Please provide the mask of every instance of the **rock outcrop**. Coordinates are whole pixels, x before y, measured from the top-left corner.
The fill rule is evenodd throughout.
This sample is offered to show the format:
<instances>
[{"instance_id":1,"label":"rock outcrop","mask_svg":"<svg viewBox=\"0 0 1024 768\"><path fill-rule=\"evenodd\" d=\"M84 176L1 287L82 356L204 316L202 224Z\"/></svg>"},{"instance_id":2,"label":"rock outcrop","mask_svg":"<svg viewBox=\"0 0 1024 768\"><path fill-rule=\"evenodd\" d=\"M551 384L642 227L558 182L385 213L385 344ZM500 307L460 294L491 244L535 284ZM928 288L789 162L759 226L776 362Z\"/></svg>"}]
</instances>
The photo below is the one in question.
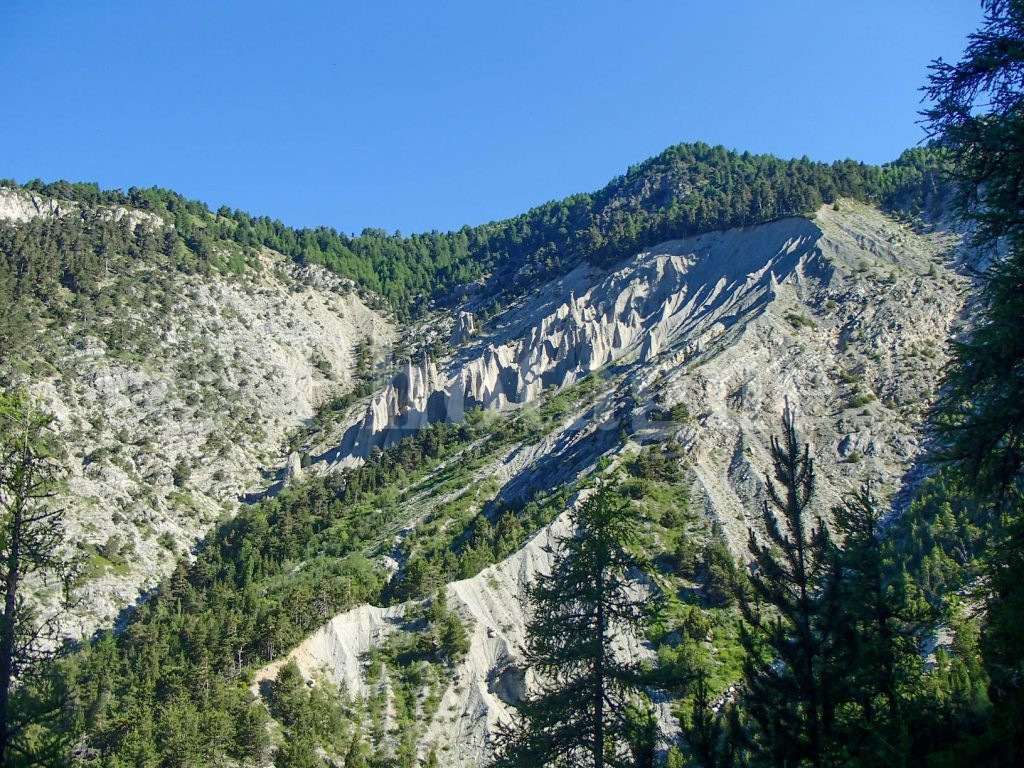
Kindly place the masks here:
<instances>
[{"instance_id":1,"label":"rock outcrop","mask_svg":"<svg viewBox=\"0 0 1024 768\"><path fill-rule=\"evenodd\" d=\"M470 339L476 332L475 321L473 314L465 311L460 311L453 327L450 340L450 344L455 347L462 345Z\"/></svg>"},{"instance_id":2,"label":"rock outcrop","mask_svg":"<svg viewBox=\"0 0 1024 768\"><path fill-rule=\"evenodd\" d=\"M159 580L221 518L235 509L241 496L261 491L280 474L301 472L301 457L282 451L287 435L310 420L321 401L352 388L356 345L365 340L388 346L395 333L390 321L365 305L346 280L314 267L297 267L279 253L261 252L261 268L241 275L153 275L154 265L135 262L120 278L127 287L107 316L99 315L96 326L115 321L134 331L132 342L145 339L144 354L119 348L115 337L92 333L80 323L54 324L46 331L46 344L30 347L38 359L29 362L47 374L20 379L56 419L55 426L66 449L67 484L58 501L66 509L67 543L89 566L75 609L64 629L77 638L111 622ZM0 188L0 217L11 221L68 216L81 209L75 203L44 199L21 190ZM154 227L166 226L154 213L101 207L93 215ZM155 277L171 286L162 302L141 300L131 293L132 285L152 281Z\"/></svg>"},{"instance_id":3,"label":"rock outcrop","mask_svg":"<svg viewBox=\"0 0 1024 768\"><path fill-rule=\"evenodd\" d=\"M870 478L879 492L894 495L914 481L921 442L919 430L946 353L942 341L955 332L968 280L955 271L960 261L954 234L916 231L867 206L845 201L840 212L822 208L814 219L793 219L663 244L604 274L583 268L546 287L498 320L494 329L442 367L425 359L404 368L357 426L356 452L437 419L459 420L467 407L513 408L538 397L546 387L562 387L601 367L610 368L607 397L581 421L577 411L537 446L523 445L479 471L510 489L544 485L559 467L557 483L593 471L599 460L625 450L621 438L601 443L601 436L629 435L626 445L675 443L692 483L692 497L721 528L738 556L743 556L749 528L757 529L770 458L768 446L786 402L796 408L800 435L814 445L818 485L817 508L825 516L848 490ZM566 521L562 516L509 559L447 588L448 603L471 624L471 651L458 667L422 740L422 750L437 746L447 765L468 766L487 761L490 735L531 681L521 662L526 587L556 557L548 545ZM365 605L334 619L293 654L308 674L324 672L351 693L365 693L360 656L395 616ZM675 723L667 704L658 711L663 728ZM624 652L643 655L641 646Z\"/></svg>"},{"instance_id":4,"label":"rock outcrop","mask_svg":"<svg viewBox=\"0 0 1024 768\"><path fill-rule=\"evenodd\" d=\"M498 332L465 349L445 369L426 359L409 363L369 405L362 421L351 429L332 458L343 465L357 462L377 446L386 446L436 420L459 423L470 408L501 409L530 402L547 389L564 387L612 363L647 365L669 349L681 360L700 353L722 335L751 321L779 296L781 284L804 290L811 284L825 286L833 279L837 267L829 259L830 250L848 251L848 244L837 241L818 224L805 218L791 218L755 227L742 228L666 243L636 257L616 271L592 276L581 270L541 292L542 298L511 311L504 327L517 329L509 339Z\"/></svg>"},{"instance_id":5,"label":"rock outcrop","mask_svg":"<svg viewBox=\"0 0 1024 768\"><path fill-rule=\"evenodd\" d=\"M81 206L75 202L45 197L25 190L6 187L0 187L0 221L24 222L36 219L61 219L70 214L77 214L81 212ZM118 206L101 208L95 212L103 220L121 221L126 218L132 228L141 225L153 228L166 226L165 222L156 214L146 211Z\"/></svg>"}]
</instances>

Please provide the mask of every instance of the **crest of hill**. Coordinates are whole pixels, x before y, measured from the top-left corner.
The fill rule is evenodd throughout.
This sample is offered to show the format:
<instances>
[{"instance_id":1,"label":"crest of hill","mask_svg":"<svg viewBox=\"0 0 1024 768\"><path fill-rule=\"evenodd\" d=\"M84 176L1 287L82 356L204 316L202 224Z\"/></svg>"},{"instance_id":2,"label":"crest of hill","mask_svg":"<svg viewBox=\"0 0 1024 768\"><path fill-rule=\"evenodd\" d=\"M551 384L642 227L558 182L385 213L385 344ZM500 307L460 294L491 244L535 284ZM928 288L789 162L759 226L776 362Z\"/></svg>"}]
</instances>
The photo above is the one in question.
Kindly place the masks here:
<instances>
[{"instance_id":1,"label":"crest of hill","mask_svg":"<svg viewBox=\"0 0 1024 768\"><path fill-rule=\"evenodd\" d=\"M942 199L941 153L931 148L908 150L892 163L874 167L848 159L828 164L803 158L786 160L697 143L676 145L634 167L593 194L579 194L540 205L517 217L445 233L435 232L404 236L370 228L353 238L326 227L294 229L276 220L222 207L214 213L204 204L163 189L102 190L94 184L28 182L24 188L41 195L86 206L124 206L155 213L171 223L186 247L201 260L215 257L216 241L232 241L244 249L271 248L302 264L318 264L353 279L360 287L386 297L401 320L416 315L432 304L451 304L469 299L479 308L493 311L510 298L567 272L584 261L601 266L660 242L716 230L767 222L783 216L808 214L841 196L873 203L887 210L924 215ZM17 186L6 180L0 186Z\"/></svg>"}]
</instances>

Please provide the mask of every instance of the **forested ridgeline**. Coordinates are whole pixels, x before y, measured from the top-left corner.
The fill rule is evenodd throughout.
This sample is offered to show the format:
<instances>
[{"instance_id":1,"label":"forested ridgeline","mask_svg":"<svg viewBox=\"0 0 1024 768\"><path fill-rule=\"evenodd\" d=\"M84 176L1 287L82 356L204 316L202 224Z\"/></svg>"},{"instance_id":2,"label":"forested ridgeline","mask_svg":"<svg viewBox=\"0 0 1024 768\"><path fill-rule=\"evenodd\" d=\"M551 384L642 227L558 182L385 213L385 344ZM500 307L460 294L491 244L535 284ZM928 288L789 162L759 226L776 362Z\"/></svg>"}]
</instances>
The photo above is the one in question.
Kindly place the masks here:
<instances>
[{"instance_id":1,"label":"forested ridgeline","mask_svg":"<svg viewBox=\"0 0 1024 768\"><path fill-rule=\"evenodd\" d=\"M281 222L224 207L213 212L204 204L159 188L103 191L91 184L29 182L24 188L40 195L76 202L90 211L98 206L125 206L153 212L172 222L183 247L176 258L187 263L223 259L217 244L229 241L248 249L265 246L284 253L297 262L320 265L353 279L359 286L387 298L400 319L414 315L433 302L449 303L467 296L468 284L480 281L478 301L491 308L585 261L606 266L643 248L669 239L808 213L841 196L874 203L889 210L920 214L939 203L941 196L941 153L932 149L907 150L897 161L879 167L848 160L827 164L803 159L785 160L699 144L679 144L634 167L594 194L579 194L544 204L514 218L445 233L435 232L405 236L367 228L358 236L347 236L331 228L292 229ZM179 250L172 241L161 246L167 255ZM231 263L236 270L244 265L245 251Z\"/></svg>"}]
</instances>

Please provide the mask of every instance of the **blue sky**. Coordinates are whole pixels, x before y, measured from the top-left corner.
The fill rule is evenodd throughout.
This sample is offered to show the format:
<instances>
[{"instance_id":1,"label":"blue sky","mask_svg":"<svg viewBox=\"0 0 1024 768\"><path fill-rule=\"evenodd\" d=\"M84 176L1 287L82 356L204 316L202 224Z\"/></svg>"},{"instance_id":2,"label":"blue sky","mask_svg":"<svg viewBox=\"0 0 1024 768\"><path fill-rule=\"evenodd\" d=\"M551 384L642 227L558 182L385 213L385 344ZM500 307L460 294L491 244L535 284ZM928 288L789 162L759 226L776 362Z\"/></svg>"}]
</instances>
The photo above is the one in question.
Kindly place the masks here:
<instances>
[{"instance_id":1,"label":"blue sky","mask_svg":"<svg viewBox=\"0 0 1024 768\"><path fill-rule=\"evenodd\" d=\"M916 122L929 61L938 56L956 60L982 15L973 0L860 0L856 3L736 0L444 2L212 1L207 2L4 0L0 13L0 178L95 181L105 187L164 186L216 206L225 204L301 226L323 224L353 232L369 226L406 232L455 228L513 215L544 201L599 188L623 170L674 143L699 140L738 149L825 160L849 157L879 164L924 136Z\"/></svg>"}]
</instances>

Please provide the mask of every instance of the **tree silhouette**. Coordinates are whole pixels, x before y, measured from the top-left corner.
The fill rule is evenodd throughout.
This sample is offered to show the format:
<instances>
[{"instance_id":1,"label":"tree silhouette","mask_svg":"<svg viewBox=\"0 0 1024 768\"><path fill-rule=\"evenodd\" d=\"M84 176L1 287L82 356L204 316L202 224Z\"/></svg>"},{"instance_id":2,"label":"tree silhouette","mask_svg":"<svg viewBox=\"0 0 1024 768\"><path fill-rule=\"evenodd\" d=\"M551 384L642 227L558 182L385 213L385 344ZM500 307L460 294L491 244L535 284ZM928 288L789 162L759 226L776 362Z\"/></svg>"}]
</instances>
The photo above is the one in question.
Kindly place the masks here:
<instances>
[{"instance_id":1,"label":"tree silhouette","mask_svg":"<svg viewBox=\"0 0 1024 768\"><path fill-rule=\"evenodd\" d=\"M628 575L643 565L630 551L639 538L639 522L633 509L608 485L603 485L571 513L576 534L560 541L560 557L551 574L539 578L529 591L532 615L527 628L526 664L540 676L539 690L520 704L514 725L500 734L495 766L525 768L529 766L632 766L631 752L638 746L631 743L627 707L639 695L640 670L636 664L624 663L614 650L614 638L628 636L639 638L658 601Z\"/></svg>"},{"instance_id":2,"label":"tree silhouette","mask_svg":"<svg viewBox=\"0 0 1024 768\"><path fill-rule=\"evenodd\" d=\"M747 656L744 665L745 687L744 704L755 733L753 748L759 761L781 766L813 765L818 768L826 762L826 739L834 721L835 693L827 671L832 629L837 622L835 614L837 572L833 565L830 536L810 510L814 489L814 471L808 445L799 443L791 410L787 407L782 419L783 437L771 439L774 481L767 479L767 497L762 513L767 539L763 544L751 529L748 546L753 557L752 594L741 596L741 607L746 623L741 637Z\"/></svg>"},{"instance_id":3,"label":"tree silhouette","mask_svg":"<svg viewBox=\"0 0 1024 768\"><path fill-rule=\"evenodd\" d=\"M16 684L45 674L44 662L52 657L60 613L42 617L25 599L23 587L26 579L36 576L59 587L66 598L72 573L62 554L64 539L61 509L45 502L52 496L58 473L49 433L52 417L39 410L26 395L0 395L0 583L3 589L4 605L0 625L0 767L26 751L19 738L33 721L48 714L42 702L25 702L26 706L12 707L12 697Z\"/></svg>"}]
</instances>

